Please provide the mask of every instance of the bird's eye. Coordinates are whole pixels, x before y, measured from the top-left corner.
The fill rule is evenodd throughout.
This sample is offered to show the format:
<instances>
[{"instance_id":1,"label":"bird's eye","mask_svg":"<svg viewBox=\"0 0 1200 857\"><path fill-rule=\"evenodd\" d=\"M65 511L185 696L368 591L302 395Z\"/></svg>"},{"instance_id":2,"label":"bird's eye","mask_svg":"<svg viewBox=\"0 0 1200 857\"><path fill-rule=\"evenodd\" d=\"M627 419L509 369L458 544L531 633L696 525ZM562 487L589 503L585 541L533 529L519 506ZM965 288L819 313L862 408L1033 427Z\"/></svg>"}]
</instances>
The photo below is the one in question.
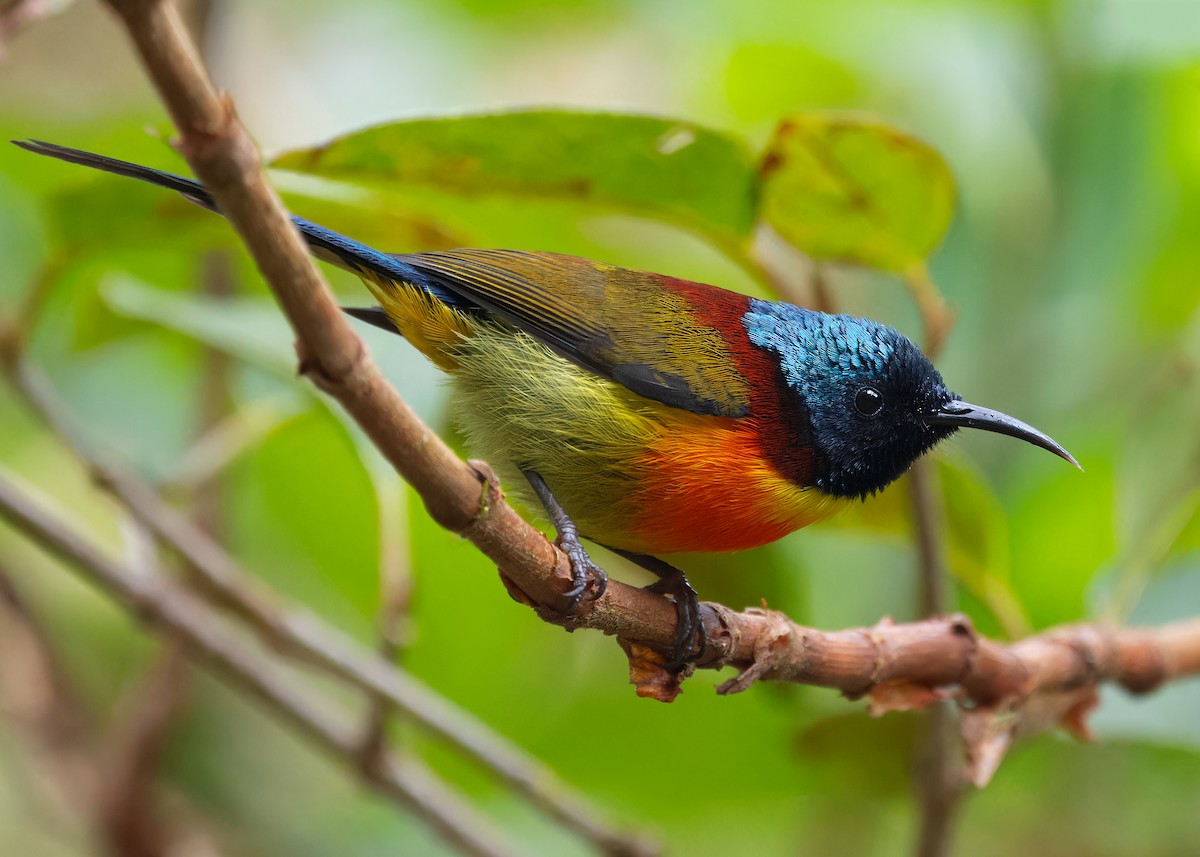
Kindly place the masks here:
<instances>
[{"instance_id":1,"label":"bird's eye","mask_svg":"<svg viewBox=\"0 0 1200 857\"><path fill-rule=\"evenodd\" d=\"M855 396L854 404L858 413L865 417L877 416L883 407L884 401L882 394L873 387L865 386L858 390Z\"/></svg>"}]
</instances>

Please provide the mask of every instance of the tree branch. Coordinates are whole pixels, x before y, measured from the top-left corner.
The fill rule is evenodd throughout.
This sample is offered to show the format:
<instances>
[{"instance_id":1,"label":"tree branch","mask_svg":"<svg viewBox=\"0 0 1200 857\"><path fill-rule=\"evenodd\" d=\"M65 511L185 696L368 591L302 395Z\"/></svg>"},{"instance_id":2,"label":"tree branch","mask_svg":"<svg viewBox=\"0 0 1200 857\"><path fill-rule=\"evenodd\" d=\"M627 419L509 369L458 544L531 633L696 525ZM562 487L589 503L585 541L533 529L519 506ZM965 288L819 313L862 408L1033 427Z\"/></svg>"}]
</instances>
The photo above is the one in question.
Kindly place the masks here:
<instances>
[{"instance_id":1,"label":"tree branch","mask_svg":"<svg viewBox=\"0 0 1200 857\"><path fill-rule=\"evenodd\" d=\"M374 699L381 699L490 770L558 822L593 843L607 855L647 855L657 853L657 847L645 839L610 828L588 802L544 764L529 755L377 653L365 649L312 614L288 608L191 521L164 502L151 485L103 460L90 450L75 421L47 379L19 356L11 356L4 366L12 386L102 485L140 522L189 565L189 581L208 597L243 620L263 641L361 689ZM361 734L359 759L374 764L374 757L363 760Z\"/></svg>"},{"instance_id":2,"label":"tree branch","mask_svg":"<svg viewBox=\"0 0 1200 857\"><path fill-rule=\"evenodd\" d=\"M987 781L1011 740L1061 724L1084 733L1082 715L1100 683L1115 682L1134 694L1148 692L1169 680L1200 673L1200 618L1149 629L1065 626L1006 647L977 634L963 615L897 625L886 620L873 627L825 632L799 626L777 612L755 609L738 614L720 605L709 605L720 621L714 640L721 650L754 666L721 687L723 693L743 690L756 680L770 678L836 688L852 698L869 697L872 713L919 708L939 699L956 699L971 706L964 718L964 734L972 760L971 777L978 785ZM143 603L164 587L113 572L109 562L71 537L11 487L0 480L0 512L73 561L105 569L98 581L137 611L156 609L155 617L174 629L180 623L190 642L209 640L193 628L190 617L175 620L177 611ZM416 718L438 709L449 718L458 713L398 671L380 668L373 660L350 657L342 662L342 668ZM460 723L454 731L433 720L424 725L462 745L471 728ZM335 641L323 657L335 662L347 655ZM421 709L411 706L411 699L429 696ZM323 743L332 743L325 730L317 730ZM357 754L357 736L346 738ZM223 663L227 658L218 647L216 658Z\"/></svg>"},{"instance_id":3,"label":"tree branch","mask_svg":"<svg viewBox=\"0 0 1200 857\"><path fill-rule=\"evenodd\" d=\"M967 787L960 747L954 736L956 731L955 714L946 701L933 704L923 724L919 743L915 784L920 817L915 854L919 857L947 857L951 852L954 820L959 802ZM908 485L913 516L918 563L918 615L928 617L946 614L948 577L944 549L944 512L936 471L932 461L926 458L916 462L908 473Z\"/></svg>"},{"instance_id":4,"label":"tree branch","mask_svg":"<svg viewBox=\"0 0 1200 857\"><path fill-rule=\"evenodd\" d=\"M190 676L190 667L177 640L171 640L127 697L127 709L117 721L110 760L103 771L105 786L99 795L99 825L106 850L122 857L168 857L172 852L170 826L159 810L156 783L173 726L185 704Z\"/></svg>"},{"instance_id":5,"label":"tree branch","mask_svg":"<svg viewBox=\"0 0 1200 857\"><path fill-rule=\"evenodd\" d=\"M216 96L171 6L163 0L108 0L124 22L179 131L181 151L245 241L297 333L302 372L343 404L397 469L420 492L433 519L467 538L498 565L506 579L544 618L569 628L588 627L618 636L631 654L632 671L642 677L640 691L668 699L678 692L678 677L664 676L659 653L671 646L675 621L673 605L656 595L613 581L604 596L566 617L557 610L570 583L567 558L507 506L487 465L462 463L415 415L382 378L322 283L274 193L266 186L252 144L225 100ZM714 603L701 608L710 643L700 667L739 667L743 673L720 687L726 693L742 690L758 679L797 681L840 689L849 696L871 695L875 710L923 705L936 698L953 697L976 706L972 714L1007 710L1005 721L1047 726L1079 712L1079 700L1059 711L1069 694L1113 680L1138 693L1200 668L1200 620L1153 630L1111 629L1085 626L1057 631L1006 648L977 636L965 617L829 632L800 627L780 614L765 610L734 611ZM1059 717L1023 718L1034 701L1050 704Z\"/></svg>"},{"instance_id":6,"label":"tree branch","mask_svg":"<svg viewBox=\"0 0 1200 857\"><path fill-rule=\"evenodd\" d=\"M92 742L95 724L91 712L71 682L50 633L38 619L4 567L0 569L0 700L4 701L0 709L31 763L31 796L44 797L53 808L57 828L59 819L71 826L81 826L91 820L102 781Z\"/></svg>"},{"instance_id":7,"label":"tree branch","mask_svg":"<svg viewBox=\"0 0 1200 857\"><path fill-rule=\"evenodd\" d=\"M916 779L919 819L916 857L948 857L952 849L954 820L968 783L959 747L954 737L956 726L953 712L944 701L931 706L919 740ZM939 476L930 458L921 458L909 470L908 482L910 505L913 517L918 568L918 615L928 617L946 614L948 610L947 589L949 585L944 546L944 511ZM954 323L954 316L932 279L924 263L910 270L905 279L922 318L926 354L932 362L936 360Z\"/></svg>"},{"instance_id":8,"label":"tree branch","mask_svg":"<svg viewBox=\"0 0 1200 857\"><path fill-rule=\"evenodd\" d=\"M148 576L126 569L0 474L0 513L45 548L76 566L87 578L143 620L184 643L200 657L361 776L365 784L413 811L464 853L478 857L508 857L517 853L500 844L504 839L489 821L479 816L419 763L408 760L401 766L394 757L381 758L379 764L367 768L358 764L359 735L352 723L326 713L291 686L267 662L244 645L208 607L182 589L179 584L162 575Z\"/></svg>"},{"instance_id":9,"label":"tree branch","mask_svg":"<svg viewBox=\"0 0 1200 857\"><path fill-rule=\"evenodd\" d=\"M407 529L404 525L403 505L394 485L383 486L376 475L373 480L379 508L380 552L379 570L380 578L380 606L377 612L378 645L376 651L387 663L398 664L411 638L410 611L414 586ZM362 752L365 763L387 745L387 738L395 707L385 697L374 694L364 724L362 742ZM396 481L389 470L390 481Z\"/></svg>"},{"instance_id":10,"label":"tree branch","mask_svg":"<svg viewBox=\"0 0 1200 857\"><path fill-rule=\"evenodd\" d=\"M99 824L111 852L127 857L168 857L172 838L158 799L157 781L175 723L186 710L191 686L191 666L180 643L174 639L164 648L129 695L128 708L118 720L112 756L106 776L107 785L100 802ZM232 357L207 345L202 358L201 378L197 393L196 436L201 437L226 414L230 402L229 381L233 366ZM193 518L200 529L215 536L220 528L220 484L214 476L195 485L188 498ZM216 298L230 295L235 287L226 252L212 250L200 259L199 291ZM190 568L184 568L184 575L193 575Z\"/></svg>"},{"instance_id":11,"label":"tree branch","mask_svg":"<svg viewBox=\"0 0 1200 857\"><path fill-rule=\"evenodd\" d=\"M179 149L242 237L297 334L301 371L342 404L396 469L419 491L432 517L442 526L467 538L497 563L511 581L538 604L554 607L571 585L569 560L504 502L495 479L486 468L463 463L415 414L383 378L335 303L275 193L267 186L254 148L227 100L217 96L172 5L164 0L109 0L125 25L179 132ZM633 588L617 586L624 609L613 612L611 603L593 602L573 620L614 633L625 630L630 638L669 650L675 609L665 598Z\"/></svg>"}]
</instances>

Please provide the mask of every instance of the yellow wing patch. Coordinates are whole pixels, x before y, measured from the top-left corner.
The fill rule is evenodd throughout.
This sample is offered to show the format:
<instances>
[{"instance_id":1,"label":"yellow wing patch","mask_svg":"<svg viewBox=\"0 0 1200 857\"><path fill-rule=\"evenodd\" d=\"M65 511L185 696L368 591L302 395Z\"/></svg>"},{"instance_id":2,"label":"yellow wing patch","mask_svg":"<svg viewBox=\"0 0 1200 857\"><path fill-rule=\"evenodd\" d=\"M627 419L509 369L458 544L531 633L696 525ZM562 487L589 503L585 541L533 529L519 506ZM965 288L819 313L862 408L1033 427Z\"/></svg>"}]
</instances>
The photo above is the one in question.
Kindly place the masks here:
<instances>
[{"instance_id":1,"label":"yellow wing patch","mask_svg":"<svg viewBox=\"0 0 1200 857\"><path fill-rule=\"evenodd\" d=\"M459 366L453 352L475 333L475 326L467 315L450 307L422 289L367 273L362 275L363 281L402 335L438 367L451 373Z\"/></svg>"}]
</instances>

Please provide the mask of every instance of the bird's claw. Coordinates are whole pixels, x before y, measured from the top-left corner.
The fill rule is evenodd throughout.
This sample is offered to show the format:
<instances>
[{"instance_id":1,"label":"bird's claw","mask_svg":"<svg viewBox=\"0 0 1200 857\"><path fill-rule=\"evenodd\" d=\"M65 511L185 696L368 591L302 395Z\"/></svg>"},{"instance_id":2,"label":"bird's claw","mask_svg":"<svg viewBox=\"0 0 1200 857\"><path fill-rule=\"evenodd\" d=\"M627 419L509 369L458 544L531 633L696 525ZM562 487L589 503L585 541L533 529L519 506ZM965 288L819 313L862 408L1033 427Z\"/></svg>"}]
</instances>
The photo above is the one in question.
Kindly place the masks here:
<instances>
[{"instance_id":1,"label":"bird's claw","mask_svg":"<svg viewBox=\"0 0 1200 857\"><path fill-rule=\"evenodd\" d=\"M646 589L671 598L676 605L677 621L672 648L672 656L664 667L671 672L677 672L702 657L706 649L707 641L701 618L698 595L683 573L676 569L674 574L668 574Z\"/></svg>"},{"instance_id":2,"label":"bird's claw","mask_svg":"<svg viewBox=\"0 0 1200 857\"><path fill-rule=\"evenodd\" d=\"M576 527L552 493L542 477L535 470L522 470L523 473L547 512L558 534L555 544L568 556L571 565L572 586L562 594L566 601L565 613L574 613L586 594L593 601L601 597L605 592L608 580L608 575L592 561L580 541Z\"/></svg>"},{"instance_id":3,"label":"bird's claw","mask_svg":"<svg viewBox=\"0 0 1200 857\"><path fill-rule=\"evenodd\" d=\"M580 542L574 539L565 539L560 537L557 544L567 555L570 561L572 576L572 586L562 594L566 602L566 612L573 613L585 597L592 602L598 599L607 591L608 575L594 563Z\"/></svg>"}]
</instances>

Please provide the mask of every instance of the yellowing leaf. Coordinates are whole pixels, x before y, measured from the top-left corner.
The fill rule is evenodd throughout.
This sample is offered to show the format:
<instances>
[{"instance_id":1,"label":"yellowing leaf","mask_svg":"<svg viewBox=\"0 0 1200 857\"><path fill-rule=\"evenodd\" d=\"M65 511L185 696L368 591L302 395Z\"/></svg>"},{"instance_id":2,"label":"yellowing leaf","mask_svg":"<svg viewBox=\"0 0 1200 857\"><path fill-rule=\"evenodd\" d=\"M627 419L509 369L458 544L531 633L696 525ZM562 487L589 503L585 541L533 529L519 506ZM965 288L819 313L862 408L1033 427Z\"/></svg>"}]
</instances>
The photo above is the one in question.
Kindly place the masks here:
<instances>
[{"instance_id":1,"label":"yellowing leaf","mask_svg":"<svg viewBox=\"0 0 1200 857\"><path fill-rule=\"evenodd\" d=\"M532 199L566 199L670 221L726 238L748 236L753 226L754 173L751 157L741 142L686 121L645 116L544 110L393 122L352 133L317 147L287 152L273 161L272 167L376 187L429 187L466 196L491 195Z\"/></svg>"},{"instance_id":2,"label":"yellowing leaf","mask_svg":"<svg viewBox=\"0 0 1200 857\"><path fill-rule=\"evenodd\" d=\"M872 119L824 114L796 114L780 124L761 163L760 215L784 238L816 260L849 262L900 272L924 260L939 244L951 220L954 198L954 182L947 165L935 150L913 137Z\"/></svg>"}]
</instances>

